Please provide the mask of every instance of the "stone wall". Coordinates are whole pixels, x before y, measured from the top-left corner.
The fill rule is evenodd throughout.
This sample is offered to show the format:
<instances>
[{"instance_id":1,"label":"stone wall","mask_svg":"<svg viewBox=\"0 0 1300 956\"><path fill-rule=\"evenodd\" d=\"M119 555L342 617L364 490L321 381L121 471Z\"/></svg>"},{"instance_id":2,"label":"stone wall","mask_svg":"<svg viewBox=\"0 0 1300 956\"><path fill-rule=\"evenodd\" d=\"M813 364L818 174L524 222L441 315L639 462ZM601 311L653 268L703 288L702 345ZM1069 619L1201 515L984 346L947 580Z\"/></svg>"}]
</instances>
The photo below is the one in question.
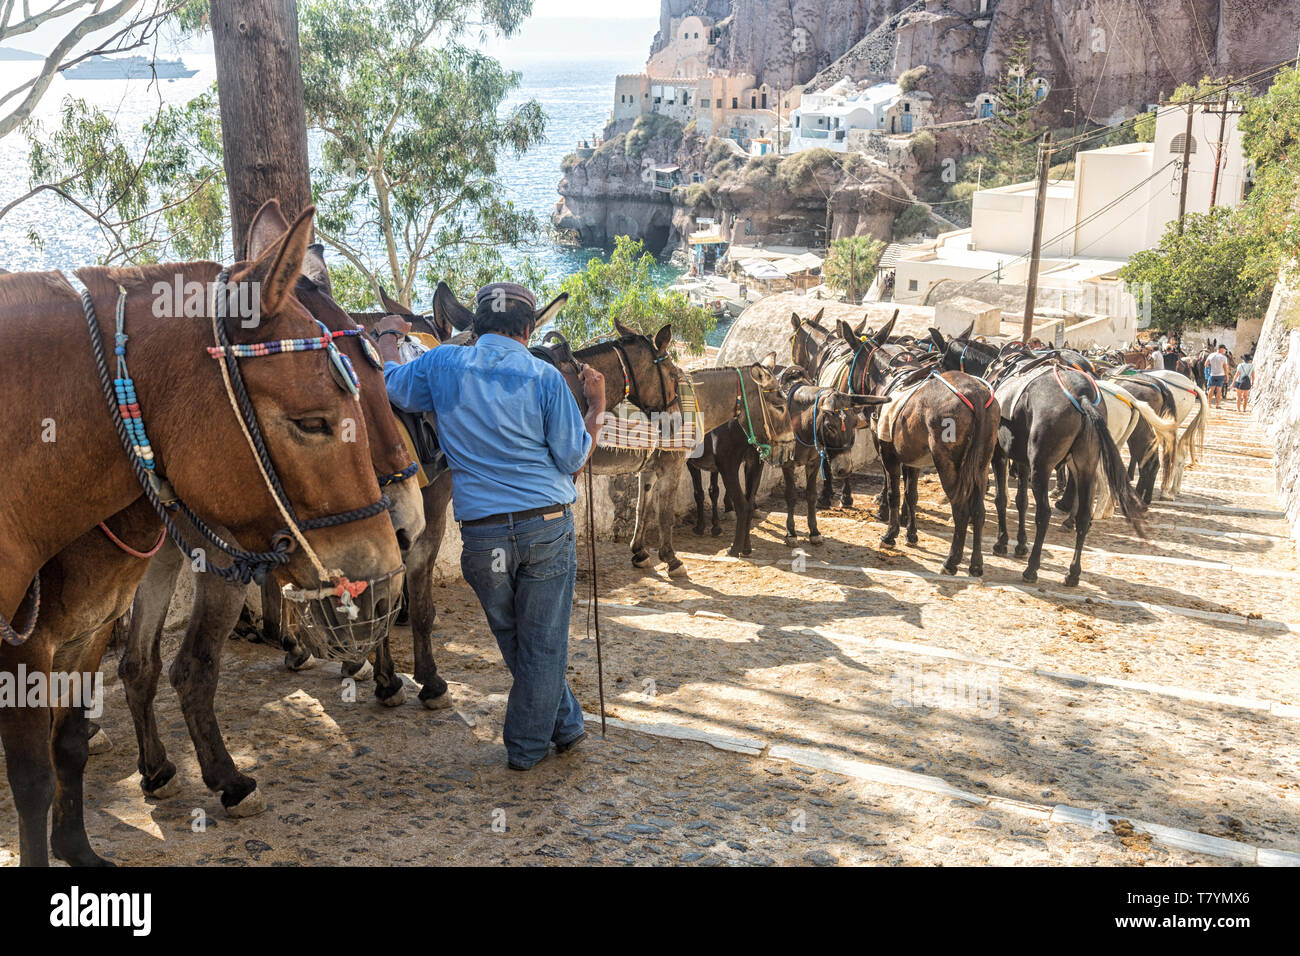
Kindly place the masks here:
<instances>
[{"instance_id":1,"label":"stone wall","mask_svg":"<svg viewBox=\"0 0 1300 956\"><path fill-rule=\"evenodd\" d=\"M1278 282L1265 320L1256 355L1255 413L1265 428L1276 452L1275 475L1281 500L1286 511L1293 535L1300 547L1300 278L1293 273Z\"/></svg>"}]
</instances>

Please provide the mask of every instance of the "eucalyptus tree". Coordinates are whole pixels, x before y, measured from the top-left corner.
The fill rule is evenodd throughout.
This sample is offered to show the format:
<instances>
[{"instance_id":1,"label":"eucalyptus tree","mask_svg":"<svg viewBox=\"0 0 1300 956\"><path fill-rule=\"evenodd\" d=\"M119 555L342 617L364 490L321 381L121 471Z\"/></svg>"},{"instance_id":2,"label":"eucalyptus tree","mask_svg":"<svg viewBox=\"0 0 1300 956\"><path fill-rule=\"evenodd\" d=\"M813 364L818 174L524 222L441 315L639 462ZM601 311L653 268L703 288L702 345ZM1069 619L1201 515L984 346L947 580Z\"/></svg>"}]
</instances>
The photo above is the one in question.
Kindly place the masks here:
<instances>
[{"instance_id":1,"label":"eucalyptus tree","mask_svg":"<svg viewBox=\"0 0 1300 956\"><path fill-rule=\"evenodd\" d=\"M505 108L521 77L472 45L489 34L512 35L532 9L531 0L315 0L299 10L305 100L309 125L321 133L321 161L313 171L319 238L342 255L341 288L358 297L366 286L371 299L381 286L404 305L449 273L465 271L464 258L492 259L492 250L529 241L541 227L536 216L507 199L500 159L525 152L543 140L545 118L535 100Z\"/></svg>"}]
</instances>

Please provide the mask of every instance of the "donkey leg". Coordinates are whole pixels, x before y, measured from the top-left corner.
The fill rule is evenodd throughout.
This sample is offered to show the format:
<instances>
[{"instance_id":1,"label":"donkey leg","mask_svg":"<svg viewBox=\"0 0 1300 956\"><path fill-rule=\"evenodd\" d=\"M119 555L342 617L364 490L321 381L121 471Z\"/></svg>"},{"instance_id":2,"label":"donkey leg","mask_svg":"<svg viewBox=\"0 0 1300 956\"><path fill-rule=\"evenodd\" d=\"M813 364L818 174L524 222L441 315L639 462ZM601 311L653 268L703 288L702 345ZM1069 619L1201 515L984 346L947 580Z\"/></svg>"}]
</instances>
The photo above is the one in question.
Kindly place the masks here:
<instances>
[{"instance_id":1,"label":"donkey leg","mask_svg":"<svg viewBox=\"0 0 1300 956\"><path fill-rule=\"evenodd\" d=\"M794 462L788 462L782 465L784 498L786 505L786 528L785 543L791 545L797 542L797 535L794 517L795 498L794 475ZM809 530L810 536L815 526L815 507L813 507L809 519ZM813 471L808 469L808 482L814 482Z\"/></svg>"},{"instance_id":2,"label":"donkey leg","mask_svg":"<svg viewBox=\"0 0 1300 956\"><path fill-rule=\"evenodd\" d=\"M704 503L705 497L702 474L696 467L688 467L692 480L693 496L696 506L696 520L693 532L698 536L704 535ZM714 508L716 517L716 499Z\"/></svg>"},{"instance_id":3,"label":"donkey leg","mask_svg":"<svg viewBox=\"0 0 1300 956\"><path fill-rule=\"evenodd\" d=\"M995 508L997 517L998 531L992 550L995 555L1006 555L1008 550L1007 506L1008 502L1008 462L1000 447L996 447L992 460L992 466L995 478Z\"/></svg>"},{"instance_id":4,"label":"donkey leg","mask_svg":"<svg viewBox=\"0 0 1300 956\"><path fill-rule=\"evenodd\" d=\"M295 636L282 617L282 599L278 589L269 577L262 587L263 621L263 631L266 643L272 646L282 646L285 652L284 662L286 669L296 672L310 668L317 663L309 651Z\"/></svg>"},{"instance_id":5,"label":"donkey leg","mask_svg":"<svg viewBox=\"0 0 1300 956\"><path fill-rule=\"evenodd\" d=\"M984 574L983 555L983 531L986 514L987 473L984 473L968 503L967 516L970 524L972 545L969 574L975 577L980 577Z\"/></svg>"},{"instance_id":6,"label":"donkey leg","mask_svg":"<svg viewBox=\"0 0 1300 956\"><path fill-rule=\"evenodd\" d=\"M887 530L881 541L882 545L890 546L895 545L900 525L900 504L902 480L901 475L901 464L892 451L882 447L881 461L885 469L889 511Z\"/></svg>"},{"instance_id":7,"label":"donkey leg","mask_svg":"<svg viewBox=\"0 0 1300 956\"><path fill-rule=\"evenodd\" d=\"M185 637L169 671L169 678L180 699L181 707L200 765L204 782L211 791L220 793L223 806L232 817L250 816L265 810L265 803L254 779L238 771L226 747L215 712L215 699L223 648L238 618L243 602L243 589L232 587L208 575L201 575L196 579L193 609Z\"/></svg>"},{"instance_id":8,"label":"donkey leg","mask_svg":"<svg viewBox=\"0 0 1300 956\"><path fill-rule=\"evenodd\" d=\"M917 501L919 489L919 469L911 468L904 468L905 496L907 515L907 529L906 540L908 544L914 545L918 543L919 537L916 525L917 513Z\"/></svg>"},{"instance_id":9,"label":"donkey leg","mask_svg":"<svg viewBox=\"0 0 1300 956\"><path fill-rule=\"evenodd\" d=\"M659 492L657 477L650 469L644 469L636 474L637 490L637 500L634 521L634 528L631 544L633 566L640 568L651 568L654 564L650 557L649 550L646 544L649 514L655 507Z\"/></svg>"},{"instance_id":10,"label":"donkey leg","mask_svg":"<svg viewBox=\"0 0 1300 956\"><path fill-rule=\"evenodd\" d=\"M840 499L840 503L842 507L849 508L853 507L852 482L852 474L845 474L842 484Z\"/></svg>"},{"instance_id":11,"label":"donkey leg","mask_svg":"<svg viewBox=\"0 0 1300 956\"><path fill-rule=\"evenodd\" d=\"M710 532L712 536L720 536L722 531L718 506L719 496L720 474L716 471L710 474L710 487L709 492L712 510L712 523Z\"/></svg>"},{"instance_id":12,"label":"donkey leg","mask_svg":"<svg viewBox=\"0 0 1300 956\"><path fill-rule=\"evenodd\" d=\"M54 716L52 747L56 777L51 838L51 848L54 856L72 866L113 866L110 862L98 856L92 848L84 825L84 772L89 753L89 721L82 702L71 701L72 706L60 708ZM94 640L105 646L113 625L108 624Z\"/></svg>"},{"instance_id":13,"label":"donkey leg","mask_svg":"<svg viewBox=\"0 0 1300 956\"><path fill-rule=\"evenodd\" d=\"M134 725L139 753L137 766L141 775L140 786L147 797L162 799L172 796L181 790L175 767L168 758L158 730L154 705L162 663L160 646L163 628L177 578L185 561L182 551L168 544L154 557L136 593L125 648L120 659L118 670Z\"/></svg>"},{"instance_id":14,"label":"donkey leg","mask_svg":"<svg viewBox=\"0 0 1300 956\"><path fill-rule=\"evenodd\" d=\"M689 575L689 569L677 555L673 546L673 533L676 520L676 503L685 466L676 453L663 452L654 466L659 475L655 500L655 512L659 528L659 556L666 564L670 578L681 578Z\"/></svg>"},{"instance_id":15,"label":"donkey leg","mask_svg":"<svg viewBox=\"0 0 1300 956\"><path fill-rule=\"evenodd\" d=\"M746 550L747 527L749 520L749 507L739 473L739 462L733 467L719 468L728 498L732 501L736 515L736 526L732 545L727 552L734 557L740 557L751 552Z\"/></svg>"},{"instance_id":16,"label":"donkey leg","mask_svg":"<svg viewBox=\"0 0 1300 956\"><path fill-rule=\"evenodd\" d=\"M823 510L831 508L833 478L830 466L829 458L821 458L819 470L821 478L821 488L816 503L818 508Z\"/></svg>"},{"instance_id":17,"label":"donkey leg","mask_svg":"<svg viewBox=\"0 0 1300 956\"><path fill-rule=\"evenodd\" d=\"M757 490L760 484L764 466L761 460L753 462L752 466L747 465L745 469L745 493L747 510L744 541L744 553L748 556L752 551L751 533L753 521L757 511Z\"/></svg>"},{"instance_id":18,"label":"donkey leg","mask_svg":"<svg viewBox=\"0 0 1300 956\"><path fill-rule=\"evenodd\" d=\"M809 542L814 545L822 544L824 540L819 531L817 520L817 509L816 502L819 468L815 465L806 468L806 487L805 492L808 520L808 528Z\"/></svg>"},{"instance_id":19,"label":"donkey leg","mask_svg":"<svg viewBox=\"0 0 1300 956\"><path fill-rule=\"evenodd\" d=\"M47 823L56 785L51 759L51 710L41 707L0 707L0 740L3 744L8 780L19 820L19 849L21 866L44 867L49 865ZM18 649L5 649L5 671L23 661L29 676L39 672L45 674L47 687L53 654L43 650L37 655L25 647Z\"/></svg>"},{"instance_id":20,"label":"donkey leg","mask_svg":"<svg viewBox=\"0 0 1300 956\"><path fill-rule=\"evenodd\" d=\"M375 650L375 700L386 707L396 707L405 702L407 696L404 681L396 671L395 664L391 651L391 639L387 634Z\"/></svg>"},{"instance_id":21,"label":"donkey leg","mask_svg":"<svg viewBox=\"0 0 1300 956\"><path fill-rule=\"evenodd\" d=\"M1079 509L1076 518L1076 542L1072 561L1064 581L1065 586L1077 586L1081 572L1081 556L1086 537L1092 521L1092 500L1095 486L1098 480L1097 469L1080 468L1078 481ZM1106 483L1102 476L1102 485Z\"/></svg>"},{"instance_id":22,"label":"donkey leg","mask_svg":"<svg viewBox=\"0 0 1300 956\"><path fill-rule=\"evenodd\" d=\"M941 461L936 454L935 461L941 484L949 500L953 521L953 532L948 556L941 568L942 573L953 575L957 572L964 549L968 521L969 503L962 500L957 496L958 468L954 461L948 459Z\"/></svg>"},{"instance_id":23,"label":"donkey leg","mask_svg":"<svg viewBox=\"0 0 1300 956\"><path fill-rule=\"evenodd\" d=\"M1029 482L1032 486L1036 506L1035 527L1035 539L1026 569L1022 575L1024 582L1033 583L1037 580L1043 547L1050 521L1052 510L1048 487L1049 472L1041 468L1036 468L1031 465Z\"/></svg>"},{"instance_id":24,"label":"donkey leg","mask_svg":"<svg viewBox=\"0 0 1300 956\"><path fill-rule=\"evenodd\" d=\"M432 514L429 507L430 497L426 494L425 529L410 550L407 559L406 587L409 600L415 674L415 680L421 687L419 698L427 709L442 709L452 705L446 681L439 675L433 648L433 636L437 621L437 613L433 584L434 570L445 530L447 510L445 497Z\"/></svg>"},{"instance_id":25,"label":"donkey leg","mask_svg":"<svg viewBox=\"0 0 1300 956\"><path fill-rule=\"evenodd\" d=\"M1016 504L1018 515L1018 527L1017 544L1014 553L1016 557L1023 557L1028 554L1027 533L1026 527L1028 504L1029 481L1030 468L1018 469Z\"/></svg>"}]
</instances>

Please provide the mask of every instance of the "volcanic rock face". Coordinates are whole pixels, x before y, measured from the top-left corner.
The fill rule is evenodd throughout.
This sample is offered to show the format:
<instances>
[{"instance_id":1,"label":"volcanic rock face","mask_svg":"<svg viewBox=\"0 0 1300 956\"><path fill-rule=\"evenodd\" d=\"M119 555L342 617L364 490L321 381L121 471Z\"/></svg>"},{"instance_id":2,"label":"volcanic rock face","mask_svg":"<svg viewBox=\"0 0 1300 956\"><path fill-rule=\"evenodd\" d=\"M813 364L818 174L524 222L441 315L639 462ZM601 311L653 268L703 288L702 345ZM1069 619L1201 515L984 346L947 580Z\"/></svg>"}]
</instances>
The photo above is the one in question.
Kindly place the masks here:
<instances>
[{"instance_id":1,"label":"volcanic rock face","mask_svg":"<svg viewBox=\"0 0 1300 956\"><path fill-rule=\"evenodd\" d=\"M680 142L654 138L640 156L629 156L625 148L624 137L620 136L608 141L591 155L568 170L559 187L561 197L551 217L555 228L576 232L584 245L612 245L616 236L625 235L644 240L648 251L656 254L679 240L673 229L674 209L670 194L653 191L652 184L654 164L671 160L681 146Z\"/></svg>"},{"instance_id":2,"label":"volcanic rock face","mask_svg":"<svg viewBox=\"0 0 1300 956\"><path fill-rule=\"evenodd\" d=\"M1295 56L1300 32L1300 0L1143 0L1131 4L1094 0L662 0L661 29L653 49L661 48L675 18L703 15L722 27L710 65L723 71L754 74L760 82L787 87L812 80L822 87L847 74L857 79L893 79L911 67L924 64L932 67L928 88L956 112L964 109L966 100L997 85L1016 40L1023 35L1029 42L1037 71L1058 91L1049 106L1059 117L1069 108L1076 87L1086 116L1104 123L1127 115L1206 75L1245 76Z\"/></svg>"}]
</instances>

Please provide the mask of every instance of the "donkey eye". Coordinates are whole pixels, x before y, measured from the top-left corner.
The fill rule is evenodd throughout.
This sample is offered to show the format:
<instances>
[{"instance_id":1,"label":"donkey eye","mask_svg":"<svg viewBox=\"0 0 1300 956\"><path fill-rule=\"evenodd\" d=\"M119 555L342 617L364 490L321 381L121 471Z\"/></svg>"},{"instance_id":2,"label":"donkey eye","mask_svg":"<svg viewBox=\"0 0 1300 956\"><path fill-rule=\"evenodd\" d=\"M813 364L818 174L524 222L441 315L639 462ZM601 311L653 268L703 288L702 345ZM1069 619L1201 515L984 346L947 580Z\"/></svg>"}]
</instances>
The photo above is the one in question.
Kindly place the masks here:
<instances>
[{"instance_id":1,"label":"donkey eye","mask_svg":"<svg viewBox=\"0 0 1300 956\"><path fill-rule=\"evenodd\" d=\"M314 435L331 435L331 430L329 424L324 418L302 418L300 419L292 419L293 425L300 431L305 434Z\"/></svg>"}]
</instances>

